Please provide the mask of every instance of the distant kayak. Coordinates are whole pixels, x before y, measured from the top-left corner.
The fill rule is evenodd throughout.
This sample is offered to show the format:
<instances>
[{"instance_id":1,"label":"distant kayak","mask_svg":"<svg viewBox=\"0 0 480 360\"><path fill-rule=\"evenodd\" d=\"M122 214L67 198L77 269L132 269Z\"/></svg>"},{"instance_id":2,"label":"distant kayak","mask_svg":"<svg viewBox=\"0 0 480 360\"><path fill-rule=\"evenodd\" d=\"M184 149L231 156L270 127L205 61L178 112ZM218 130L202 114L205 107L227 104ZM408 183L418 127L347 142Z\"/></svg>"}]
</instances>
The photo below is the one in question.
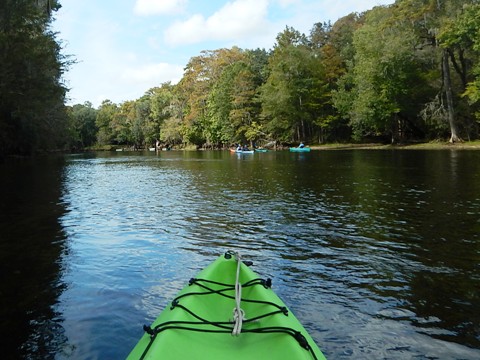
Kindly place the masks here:
<instances>
[{"instance_id":1,"label":"distant kayak","mask_svg":"<svg viewBox=\"0 0 480 360\"><path fill-rule=\"evenodd\" d=\"M268 150L266 149L255 149L255 152L268 152Z\"/></svg>"},{"instance_id":2,"label":"distant kayak","mask_svg":"<svg viewBox=\"0 0 480 360\"><path fill-rule=\"evenodd\" d=\"M245 154L253 154L254 152L254 150L244 150L230 149L230 152L234 153Z\"/></svg>"},{"instance_id":3,"label":"distant kayak","mask_svg":"<svg viewBox=\"0 0 480 360\"><path fill-rule=\"evenodd\" d=\"M250 359L326 359L305 329L277 295L271 289L271 280L260 279L236 253L228 252L221 256L190 280L188 284L150 326L144 326L145 333L126 359L227 359L231 360Z\"/></svg>"},{"instance_id":4,"label":"distant kayak","mask_svg":"<svg viewBox=\"0 0 480 360\"><path fill-rule=\"evenodd\" d=\"M290 152L309 152L312 150L308 147L305 147L301 148L297 147L291 147L289 148Z\"/></svg>"}]
</instances>

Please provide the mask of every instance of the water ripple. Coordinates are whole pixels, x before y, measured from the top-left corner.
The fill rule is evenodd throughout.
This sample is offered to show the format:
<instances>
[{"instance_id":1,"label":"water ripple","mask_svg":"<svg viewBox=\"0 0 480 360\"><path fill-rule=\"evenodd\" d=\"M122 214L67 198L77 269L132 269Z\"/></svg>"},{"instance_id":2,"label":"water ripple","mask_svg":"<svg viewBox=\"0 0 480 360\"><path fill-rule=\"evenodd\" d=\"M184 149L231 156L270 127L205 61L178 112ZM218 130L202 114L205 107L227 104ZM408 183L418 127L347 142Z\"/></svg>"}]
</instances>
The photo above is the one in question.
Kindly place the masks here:
<instances>
[{"instance_id":1,"label":"water ripple","mask_svg":"<svg viewBox=\"0 0 480 360\"><path fill-rule=\"evenodd\" d=\"M71 159L66 170L63 201L67 209L61 221L68 238L69 251L64 261L67 265L63 281L69 285L60 300L68 346L77 358L123 358L141 335L141 325L152 320L190 277L227 248L239 249L255 262L254 269L264 276L274 278L274 288L290 306L330 358L474 358L479 356L478 321L468 324L480 304L477 290L480 281L477 208L480 203L478 194L454 203L456 207L444 212L444 196L449 185L420 167L411 169L413 157L407 161L395 153L333 153L318 155L312 152L309 158L279 152L244 158L218 152L188 153L171 152L158 155L114 155ZM460 213L465 216L458 222L467 225L457 232L448 230L447 221ZM107 334L116 341L107 342ZM457 253L457 258L444 255ZM459 240L464 248L458 251Z\"/></svg>"}]
</instances>

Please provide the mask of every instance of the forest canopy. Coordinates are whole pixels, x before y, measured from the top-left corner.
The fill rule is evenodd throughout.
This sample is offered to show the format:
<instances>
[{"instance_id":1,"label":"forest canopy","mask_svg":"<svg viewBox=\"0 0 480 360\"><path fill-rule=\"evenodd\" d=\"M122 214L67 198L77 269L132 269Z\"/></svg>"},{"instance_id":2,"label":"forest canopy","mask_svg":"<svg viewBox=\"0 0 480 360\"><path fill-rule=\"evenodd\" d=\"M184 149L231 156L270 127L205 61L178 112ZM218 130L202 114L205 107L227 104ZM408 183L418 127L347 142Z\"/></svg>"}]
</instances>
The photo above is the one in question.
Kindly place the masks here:
<instances>
[{"instance_id":1,"label":"forest canopy","mask_svg":"<svg viewBox=\"0 0 480 360\"><path fill-rule=\"evenodd\" d=\"M68 136L68 119L66 115L65 98L67 90L62 81L62 76L68 65L68 58L61 53L61 46L56 39L56 35L50 28L53 13L61 6L54 0L1 0L0 5L0 157L6 154L30 154L37 150L44 150L65 147L65 140Z\"/></svg>"},{"instance_id":2,"label":"forest canopy","mask_svg":"<svg viewBox=\"0 0 480 360\"><path fill-rule=\"evenodd\" d=\"M189 60L185 67L183 76L177 84L167 82L147 90L142 97L116 104L107 99L96 109L90 102L65 107L66 89L60 79L69 64L49 27L51 15L59 6L58 1L6 1L1 4L3 14L0 18L0 139L3 153L26 152L41 148L62 148L79 149L94 145L119 144L143 148L156 144L221 148L236 143L264 144L270 142L289 144L301 142L316 143L359 141L403 142L448 139L453 142L478 138L480 121L480 4L478 0L398 0L390 6L378 6L361 14L352 13L332 23L319 21L306 35L289 26L277 35L273 49L243 49L236 47L203 51Z\"/></svg>"}]
</instances>

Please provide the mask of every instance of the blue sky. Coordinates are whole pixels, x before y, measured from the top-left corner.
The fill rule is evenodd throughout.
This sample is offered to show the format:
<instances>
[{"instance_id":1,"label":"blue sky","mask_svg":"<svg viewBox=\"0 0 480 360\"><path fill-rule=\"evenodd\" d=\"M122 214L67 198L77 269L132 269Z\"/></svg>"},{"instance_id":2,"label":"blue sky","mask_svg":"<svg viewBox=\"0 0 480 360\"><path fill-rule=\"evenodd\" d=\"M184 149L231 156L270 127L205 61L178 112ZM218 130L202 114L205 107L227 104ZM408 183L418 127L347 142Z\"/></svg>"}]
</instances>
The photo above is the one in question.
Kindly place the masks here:
<instances>
[{"instance_id":1,"label":"blue sky","mask_svg":"<svg viewBox=\"0 0 480 360\"><path fill-rule=\"evenodd\" d=\"M395 0L342 0L336 1L314 0L103 0L61 0L62 7L55 15L53 30L58 32L57 38L63 43L64 54L72 55L77 61L64 76L67 86L71 89L68 95L70 105L89 101L97 108L103 100L108 99L118 104L124 101L138 99L149 89L168 81L175 83L181 79L184 67L192 57L199 55L201 51L237 46L244 49L272 48L277 35L288 25L308 35L315 22L334 21L350 13L368 10L378 5L392 4Z\"/></svg>"}]
</instances>

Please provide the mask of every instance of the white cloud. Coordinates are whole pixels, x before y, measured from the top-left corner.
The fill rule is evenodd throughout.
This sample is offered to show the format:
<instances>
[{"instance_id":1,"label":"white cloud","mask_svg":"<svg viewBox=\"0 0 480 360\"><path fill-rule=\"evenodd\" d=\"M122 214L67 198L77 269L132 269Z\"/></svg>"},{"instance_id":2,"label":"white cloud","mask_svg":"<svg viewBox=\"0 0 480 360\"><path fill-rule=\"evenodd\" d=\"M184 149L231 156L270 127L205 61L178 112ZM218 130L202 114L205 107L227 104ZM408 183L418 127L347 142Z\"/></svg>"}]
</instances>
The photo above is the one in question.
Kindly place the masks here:
<instances>
[{"instance_id":1,"label":"white cloud","mask_svg":"<svg viewBox=\"0 0 480 360\"><path fill-rule=\"evenodd\" d=\"M276 0L276 2L281 6L279 7L285 8L297 3L299 3L302 1L298 0Z\"/></svg>"},{"instance_id":2,"label":"white cloud","mask_svg":"<svg viewBox=\"0 0 480 360\"><path fill-rule=\"evenodd\" d=\"M85 67L86 64L80 64L72 74L74 78L72 79L77 85L69 94L70 104L83 103L87 98L96 108L100 105L102 101L108 99L118 104L124 101L138 99L150 89L169 81L175 84L180 80L183 75L183 66L164 63L151 63L145 64L127 61L132 60L128 55L127 58L110 64L110 67L106 67L103 72L89 72Z\"/></svg>"},{"instance_id":3,"label":"white cloud","mask_svg":"<svg viewBox=\"0 0 480 360\"><path fill-rule=\"evenodd\" d=\"M266 19L269 0L236 0L226 4L219 10L209 17L205 18L202 14L196 14L184 21L177 21L165 31L164 38L165 42L172 45L191 44L209 40L234 40L249 36L254 36L264 31L268 24Z\"/></svg>"},{"instance_id":4,"label":"white cloud","mask_svg":"<svg viewBox=\"0 0 480 360\"><path fill-rule=\"evenodd\" d=\"M151 15L158 15L173 14L182 12L186 4L187 0L136 0L134 7L134 13L138 15L144 15L142 16Z\"/></svg>"},{"instance_id":5,"label":"white cloud","mask_svg":"<svg viewBox=\"0 0 480 360\"><path fill-rule=\"evenodd\" d=\"M166 30L164 34L164 38L165 42L173 45L188 44L197 43L207 38L208 30L206 26L206 22L203 16L199 14L197 14L182 22L176 22Z\"/></svg>"},{"instance_id":6,"label":"white cloud","mask_svg":"<svg viewBox=\"0 0 480 360\"><path fill-rule=\"evenodd\" d=\"M79 62L73 66L65 78L73 88L69 93L70 103L82 103L87 99L92 102L95 107L99 106L103 100L108 99L116 103L139 98L149 89L168 81L175 83L179 81L183 75L183 65L170 64L164 61L158 61L146 58L153 54L141 53L142 48L138 48L131 44L127 45L121 42L121 32L118 24L114 22L97 18L89 20L85 27L89 30L82 33L83 45L77 49L78 53L77 58Z\"/></svg>"}]
</instances>

